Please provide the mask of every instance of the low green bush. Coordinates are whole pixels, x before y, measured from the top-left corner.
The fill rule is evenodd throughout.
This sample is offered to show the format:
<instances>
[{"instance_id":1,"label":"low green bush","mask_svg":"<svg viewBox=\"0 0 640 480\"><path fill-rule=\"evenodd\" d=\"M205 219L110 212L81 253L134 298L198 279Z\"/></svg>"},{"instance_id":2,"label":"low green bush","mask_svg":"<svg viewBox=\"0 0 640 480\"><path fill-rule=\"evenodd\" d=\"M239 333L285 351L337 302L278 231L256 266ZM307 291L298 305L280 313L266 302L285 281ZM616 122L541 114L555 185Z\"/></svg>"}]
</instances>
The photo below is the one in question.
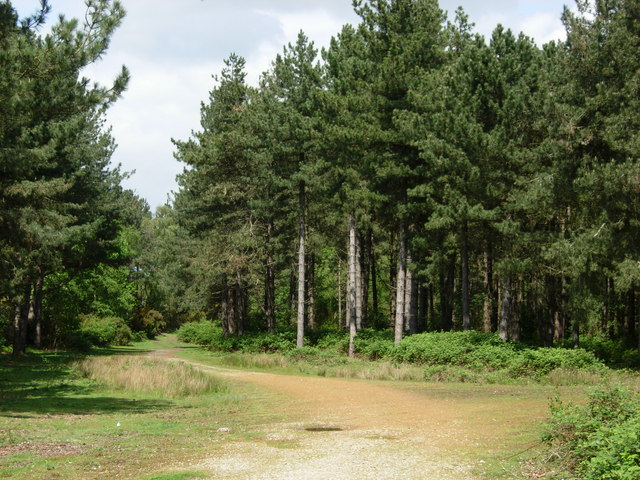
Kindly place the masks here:
<instances>
[{"instance_id":1,"label":"low green bush","mask_svg":"<svg viewBox=\"0 0 640 480\"><path fill-rule=\"evenodd\" d=\"M393 355L395 360L407 362L435 365L464 365L470 362L478 362L478 357L468 358L469 354L485 346L496 346L500 348L512 350L514 346L503 343L496 334L487 334L475 331L467 331L465 332L431 332L405 337L395 349Z\"/></svg>"},{"instance_id":2,"label":"low green bush","mask_svg":"<svg viewBox=\"0 0 640 480\"><path fill-rule=\"evenodd\" d=\"M246 334L238 338L236 349L251 353L286 353L296 348L296 332L288 330L287 331L277 332L269 334L265 332Z\"/></svg>"},{"instance_id":3,"label":"low green bush","mask_svg":"<svg viewBox=\"0 0 640 480\"><path fill-rule=\"evenodd\" d=\"M355 353L359 356L364 357L370 360L376 360L389 357L393 351L394 347L393 334L390 330L386 330L380 331L372 329L362 329L357 334L354 340L354 345Z\"/></svg>"},{"instance_id":4,"label":"low green bush","mask_svg":"<svg viewBox=\"0 0 640 480\"><path fill-rule=\"evenodd\" d=\"M133 337L132 331L122 318L116 317L101 317L93 315L82 315L80 318L80 323L79 340L82 336L93 345L102 347L106 346L115 345L120 346L129 344Z\"/></svg>"},{"instance_id":5,"label":"low green bush","mask_svg":"<svg viewBox=\"0 0 640 480\"><path fill-rule=\"evenodd\" d=\"M520 352L513 359L509 367L512 377L525 376L537 376L546 375L559 368L569 370L592 369L602 369L604 366L593 354L582 349L548 348L540 348L536 349L527 349Z\"/></svg>"},{"instance_id":6,"label":"low green bush","mask_svg":"<svg viewBox=\"0 0 640 480\"><path fill-rule=\"evenodd\" d=\"M218 339L222 336L222 328L209 321L200 321L198 322L191 322L182 324L176 333L178 339L182 342L208 346Z\"/></svg>"},{"instance_id":7,"label":"low green bush","mask_svg":"<svg viewBox=\"0 0 640 480\"><path fill-rule=\"evenodd\" d=\"M349 338L348 332L342 331L331 330L322 332L314 338L312 338L312 341L316 347L322 350L331 351L337 353L343 354L348 352Z\"/></svg>"},{"instance_id":8,"label":"low green bush","mask_svg":"<svg viewBox=\"0 0 640 480\"><path fill-rule=\"evenodd\" d=\"M620 387L612 388L595 390L590 394L586 405L563 404L559 399L555 399L551 406L552 417L548 425L544 438L561 462L560 468L585 480L637 480L640 476L640 394Z\"/></svg>"},{"instance_id":9,"label":"low green bush","mask_svg":"<svg viewBox=\"0 0 640 480\"><path fill-rule=\"evenodd\" d=\"M604 369L604 365L590 352L580 349L548 348L536 348L516 343L505 343L495 334L489 334L473 331L465 332L435 332L416 335L405 338L388 354L397 361L415 363L431 366L449 366L462 367L475 372L483 372L502 371L503 376L512 378L542 376L547 375L556 369L573 370L587 369L596 370Z\"/></svg>"},{"instance_id":10,"label":"low green bush","mask_svg":"<svg viewBox=\"0 0 640 480\"><path fill-rule=\"evenodd\" d=\"M598 335L594 336L581 338L580 347L592 353L599 359L608 365L619 367L636 368L640 367L640 352L634 348L630 348L621 341L608 338L603 335Z\"/></svg>"}]
</instances>

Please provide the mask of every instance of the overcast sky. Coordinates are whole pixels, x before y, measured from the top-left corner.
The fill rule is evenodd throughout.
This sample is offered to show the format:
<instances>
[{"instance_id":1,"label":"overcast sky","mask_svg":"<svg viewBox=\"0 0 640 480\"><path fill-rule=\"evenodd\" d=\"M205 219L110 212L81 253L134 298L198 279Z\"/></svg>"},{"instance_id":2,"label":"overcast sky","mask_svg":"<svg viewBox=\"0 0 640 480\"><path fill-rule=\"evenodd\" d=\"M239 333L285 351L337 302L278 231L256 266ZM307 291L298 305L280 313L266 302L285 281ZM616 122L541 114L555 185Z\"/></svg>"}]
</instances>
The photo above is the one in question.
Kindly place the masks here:
<instances>
[{"instance_id":1,"label":"overcast sky","mask_svg":"<svg viewBox=\"0 0 640 480\"><path fill-rule=\"evenodd\" d=\"M350 0L121 0L128 12L123 24L115 33L109 50L104 59L86 72L87 76L102 83L108 83L124 64L130 69L132 77L127 91L107 115L118 146L112 162L121 164L125 171L136 171L124 184L147 200L152 209L167 202L168 195L176 188L175 177L184 167L173 158L174 148L170 138L186 140L193 130L199 130L200 103L206 100L213 85L212 75L220 72L223 59L233 52L243 56L247 62L248 81L253 85L286 43L294 41L301 28L318 47L325 46L345 23L358 24L358 18L353 12ZM499 22L516 32L522 31L536 40L538 44L565 37L560 17L564 4L574 5L572 0L440 0L441 8L451 13L461 4L476 25L476 31L487 36ZM62 12L68 17L84 18L84 0L50 0L53 10L48 23L53 23ZM39 4L39 0L13 0L12 4L21 16L33 13Z\"/></svg>"}]
</instances>

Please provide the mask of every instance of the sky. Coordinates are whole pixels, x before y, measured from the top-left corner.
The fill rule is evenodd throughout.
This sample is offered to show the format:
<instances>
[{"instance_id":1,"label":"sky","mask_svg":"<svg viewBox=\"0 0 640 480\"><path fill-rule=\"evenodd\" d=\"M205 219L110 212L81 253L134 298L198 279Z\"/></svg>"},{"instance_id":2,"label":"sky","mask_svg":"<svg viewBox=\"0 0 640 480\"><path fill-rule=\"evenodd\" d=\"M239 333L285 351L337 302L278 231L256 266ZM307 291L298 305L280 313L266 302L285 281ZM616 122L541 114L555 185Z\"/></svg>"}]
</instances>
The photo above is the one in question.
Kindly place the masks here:
<instances>
[{"instance_id":1,"label":"sky","mask_svg":"<svg viewBox=\"0 0 640 480\"><path fill-rule=\"evenodd\" d=\"M318 48L328 45L330 40L346 23L357 24L359 20L348 0L121 0L128 14L114 35L106 57L83 72L86 77L108 86L124 64L130 70L132 77L127 90L107 114L107 123L118 146L111 161L132 174L123 184L147 200L152 210L168 202L172 191L177 190L176 177L185 166L173 158L175 148L171 139L186 140L200 128L200 104L208 99L208 93L215 84L212 76L222 71L224 59L233 52L246 58L247 82L256 86L261 73L268 70L271 62L287 43L295 43L298 32L302 29ZM560 17L565 4L574 5L572 0L441 0L439 5L453 17L456 7L462 6L476 26L476 31L488 37L498 23L534 38L539 45L565 37ZM84 0L48 0L53 8L47 23L53 24L61 14L82 19L86 10ZM12 4L21 17L37 11L39 0L12 0Z\"/></svg>"}]
</instances>

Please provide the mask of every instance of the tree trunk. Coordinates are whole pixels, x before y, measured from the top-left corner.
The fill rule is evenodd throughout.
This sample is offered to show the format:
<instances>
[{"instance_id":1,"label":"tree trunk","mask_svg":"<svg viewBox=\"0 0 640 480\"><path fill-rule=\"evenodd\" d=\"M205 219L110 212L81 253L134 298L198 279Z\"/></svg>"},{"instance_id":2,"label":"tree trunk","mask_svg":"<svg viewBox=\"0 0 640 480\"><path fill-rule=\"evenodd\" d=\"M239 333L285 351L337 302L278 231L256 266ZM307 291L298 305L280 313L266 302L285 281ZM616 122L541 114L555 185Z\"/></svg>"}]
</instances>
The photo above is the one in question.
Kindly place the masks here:
<instances>
[{"instance_id":1,"label":"tree trunk","mask_svg":"<svg viewBox=\"0 0 640 480\"><path fill-rule=\"evenodd\" d=\"M338 308L338 325L340 329L349 322L347 320L343 325L342 293L342 260L338 254L337 278L337 282L338 290L337 294Z\"/></svg>"},{"instance_id":2,"label":"tree trunk","mask_svg":"<svg viewBox=\"0 0 640 480\"><path fill-rule=\"evenodd\" d=\"M407 245L406 250L406 262L405 285L405 329L412 335L417 333L417 280L412 270L413 265L411 250Z\"/></svg>"},{"instance_id":3,"label":"tree trunk","mask_svg":"<svg viewBox=\"0 0 640 480\"><path fill-rule=\"evenodd\" d=\"M367 234L363 242L361 242L361 282L361 297L362 319L361 324L362 328L367 328L369 325L369 313L368 309L369 301L369 289L370 271L372 244L372 234L371 229L368 229Z\"/></svg>"},{"instance_id":4,"label":"tree trunk","mask_svg":"<svg viewBox=\"0 0 640 480\"><path fill-rule=\"evenodd\" d=\"M483 262L484 266L483 277L484 297L483 304L483 329L486 334L494 331L493 318L494 320L494 314L493 269L493 260L491 255L489 242L485 240L484 245L484 255Z\"/></svg>"},{"instance_id":5,"label":"tree trunk","mask_svg":"<svg viewBox=\"0 0 640 480\"><path fill-rule=\"evenodd\" d=\"M294 259L292 257L291 262L289 280L289 311L291 315L296 311L297 299L296 292L297 288L296 269L297 267Z\"/></svg>"},{"instance_id":6,"label":"tree trunk","mask_svg":"<svg viewBox=\"0 0 640 480\"><path fill-rule=\"evenodd\" d=\"M442 315L440 328L445 331L451 331L453 328L453 313L454 307L453 303L455 280L455 268L456 258L453 254L442 268L440 279L441 284L440 293L441 315Z\"/></svg>"},{"instance_id":7,"label":"tree trunk","mask_svg":"<svg viewBox=\"0 0 640 480\"><path fill-rule=\"evenodd\" d=\"M234 288L230 286L226 286L225 290L226 298L226 314L225 323L226 327L224 333L227 335L232 335L236 333L236 308L237 310L236 299L234 293Z\"/></svg>"},{"instance_id":8,"label":"tree trunk","mask_svg":"<svg viewBox=\"0 0 640 480\"><path fill-rule=\"evenodd\" d=\"M299 239L298 262L298 291L297 314L297 339L296 344L298 348L304 347L304 339L305 299L305 227L305 182L301 181L299 187Z\"/></svg>"},{"instance_id":9,"label":"tree trunk","mask_svg":"<svg viewBox=\"0 0 640 480\"><path fill-rule=\"evenodd\" d=\"M371 280L372 302L373 317L375 320L373 321L378 321L379 312L378 301L377 273L376 259L374 246L373 241L373 236L371 233L371 246L370 251L371 257L370 261L371 271Z\"/></svg>"},{"instance_id":10,"label":"tree trunk","mask_svg":"<svg viewBox=\"0 0 640 480\"><path fill-rule=\"evenodd\" d=\"M511 297L512 301L511 312L511 316L509 324L509 339L515 342L519 342L521 337L521 317L524 299L524 295L521 288L517 288L521 282L516 282L516 292L515 299L513 293Z\"/></svg>"},{"instance_id":11,"label":"tree trunk","mask_svg":"<svg viewBox=\"0 0 640 480\"><path fill-rule=\"evenodd\" d=\"M580 345L580 341L579 324L578 318L574 316L573 320L572 321L572 340L573 348L577 349Z\"/></svg>"},{"instance_id":12,"label":"tree trunk","mask_svg":"<svg viewBox=\"0 0 640 480\"><path fill-rule=\"evenodd\" d=\"M362 295L363 291L362 284L363 280L362 271L362 246L361 237L357 228L355 228L355 256L354 260L355 264L355 305L356 327L357 331L363 329L363 300Z\"/></svg>"},{"instance_id":13,"label":"tree trunk","mask_svg":"<svg viewBox=\"0 0 640 480\"><path fill-rule=\"evenodd\" d=\"M307 323L309 329L314 330L315 328L315 255L311 254L310 256L308 273L307 275L308 281L307 285L308 295Z\"/></svg>"},{"instance_id":14,"label":"tree trunk","mask_svg":"<svg viewBox=\"0 0 640 480\"><path fill-rule=\"evenodd\" d=\"M390 291L389 298L390 326L395 329L396 307L397 292L395 286L396 286L397 268L397 252L392 247L390 248L389 263L389 289ZM389 246L394 246L394 234L391 230L389 241Z\"/></svg>"},{"instance_id":15,"label":"tree trunk","mask_svg":"<svg viewBox=\"0 0 640 480\"><path fill-rule=\"evenodd\" d=\"M349 215L349 239L348 262L348 284L347 299L347 309L349 332L349 357L354 357L355 354L354 341L357 329L356 306L357 287L356 282L356 228L353 214Z\"/></svg>"},{"instance_id":16,"label":"tree trunk","mask_svg":"<svg viewBox=\"0 0 640 480\"><path fill-rule=\"evenodd\" d=\"M406 242L405 238L404 227L400 226L398 233L398 253L396 279L396 300L395 311L394 334L394 344L398 345L403 338L405 305L406 264Z\"/></svg>"},{"instance_id":17,"label":"tree trunk","mask_svg":"<svg viewBox=\"0 0 640 480\"><path fill-rule=\"evenodd\" d=\"M418 333L425 332L427 329L428 307L428 288L421 285L418 290L418 312L419 310L418 319L418 324L417 329Z\"/></svg>"},{"instance_id":18,"label":"tree trunk","mask_svg":"<svg viewBox=\"0 0 640 480\"><path fill-rule=\"evenodd\" d=\"M273 333L275 330L275 277L273 252L270 243L273 227L273 220L270 219L267 226L267 251L265 261L265 289L264 308L267 324L268 333Z\"/></svg>"},{"instance_id":19,"label":"tree trunk","mask_svg":"<svg viewBox=\"0 0 640 480\"><path fill-rule=\"evenodd\" d=\"M39 349L42 347L42 303L44 280L43 275L38 275L34 284L34 290L32 303L34 314L34 346Z\"/></svg>"},{"instance_id":20,"label":"tree trunk","mask_svg":"<svg viewBox=\"0 0 640 480\"><path fill-rule=\"evenodd\" d=\"M26 345L27 337L28 319L31 302L31 286L29 286L24 288L23 295L17 298L15 302L14 317L13 328L14 326L13 337L13 355L17 357L26 353Z\"/></svg>"},{"instance_id":21,"label":"tree trunk","mask_svg":"<svg viewBox=\"0 0 640 480\"><path fill-rule=\"evenodd\" d=\"M468 228L466 220L462 223L461 240L461 271L462 295L463 331L467 331L471 328L470 305L469 265L468 252Z\"/></svg>"},{"instance_id":22,"label":"tree trunk","mask_svg":"<svg viewBox=\"0 0 640 480\"><path fill-rule=\"evenodd\" d=\"M499 334L500 338L504 341L508 340L509 325L511 320L511 279L508 275L504 280L502 292L502 304L500 320L499 327Z\"/></svg>"},{"instance_id":23,"label":"tree trunk","mask_svg":"<svg viewBox=\"0 0 640 480\"><path fill-rule=\"evenodd\" d=\"M247 293L246 288L239 272L236 276L236 284L234 287L234 294L236 306L235 317L235 333L239 336L243 336L247 312Z\"/></svg>"}]
</instances>

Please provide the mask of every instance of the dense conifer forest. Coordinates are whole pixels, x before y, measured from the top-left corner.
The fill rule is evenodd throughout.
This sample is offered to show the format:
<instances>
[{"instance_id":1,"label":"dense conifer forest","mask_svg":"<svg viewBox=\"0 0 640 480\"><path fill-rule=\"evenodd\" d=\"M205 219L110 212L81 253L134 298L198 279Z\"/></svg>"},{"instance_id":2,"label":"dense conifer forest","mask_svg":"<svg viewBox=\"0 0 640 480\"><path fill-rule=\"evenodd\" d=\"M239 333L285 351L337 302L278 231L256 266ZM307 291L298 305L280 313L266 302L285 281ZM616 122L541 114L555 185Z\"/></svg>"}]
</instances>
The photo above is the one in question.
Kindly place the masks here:
<instances>
[{"instance_id":1,"label":"dense conifer forest","mask_svg":"<svg viewBox=\"0 0 640 480\"><path fill-rule=\"evenodd\" d=\"M582 340L597 338L631 350L639 348L640 224L640 2L636 0L577 1L577 9L561 12L567 40L539 46L535 40L497 25L490 38L480 37L463 9L448 18L434 0L356 0L353 4L361 23L344 26L321 52L302 31L295 43L284 46L256 87L246 84L245 59L231 52L201 106L201 123L190 138L174 140L176 157L185 166L172 202L151 213L146 203L120 185L124 174L109 163L115 142L104 123L105 112L126 87L129 75L125 67L110 86L95 85L82 76L82 69L103 56L125 12L117 1L91 0L85 21L59 20L47 35L39 33L49 10L45 1L39 14L21 20L7 0L0 2L0 327L7 350L20 355L29 346L53 348L122 343L198 320L216 323L226 339L257 332L295 332L296 347L304 347L326 331L348 331L351 356L358 331L387 331L398 345L405 336L432 331L495 331L502 340L545 346L580 346Z\"/></svg>"}]
</instances>

